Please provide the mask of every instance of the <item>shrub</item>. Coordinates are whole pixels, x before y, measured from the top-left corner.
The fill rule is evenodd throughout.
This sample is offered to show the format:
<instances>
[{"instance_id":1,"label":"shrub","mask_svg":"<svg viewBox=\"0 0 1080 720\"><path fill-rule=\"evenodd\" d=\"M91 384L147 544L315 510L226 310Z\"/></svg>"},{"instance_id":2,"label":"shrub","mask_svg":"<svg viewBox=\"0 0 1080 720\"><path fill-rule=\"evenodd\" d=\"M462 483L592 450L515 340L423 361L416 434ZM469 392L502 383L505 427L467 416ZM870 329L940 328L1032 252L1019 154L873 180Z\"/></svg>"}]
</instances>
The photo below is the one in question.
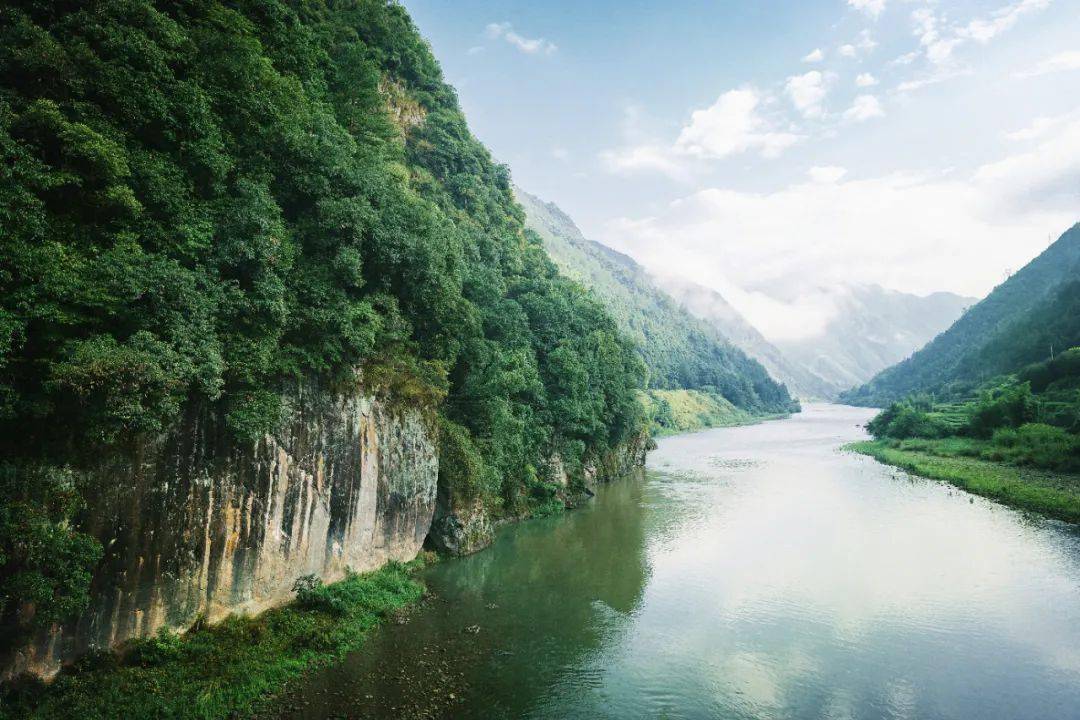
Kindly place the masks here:
<instances>
[{"instance_id":1,"label":"shrub","mask_svg":"<svg viewBox=\"0 0 1080 720\"><path fill-rule=\"evenodd\" d=\"M155 636L135 640L130 644L128 658L132 663L146 667L154 667L179 658L184 648L184 643L181 636L163 627Z\"/></svg>"},{"instance_id":2,"label":"shrub","mask_svg":"<svg viewBox=\"0 0 1080 720\"><path fill-rule=\"evenodd\" d=\"M983 454L986 459L999 460L1019 465L1055 470L1071 470L1080 469L1080 438L1070 434L1060 428L1040 423L1028 423L1015 430L1011 429L1000 429L994 433L991 445Z\"/></svg>"},{"instance_id":3,"label":"shrub","mask_svg":"<svg viewBox=\"0 0 1080 720\"><path fill-rule=\"evenodd\" d=\"M986 392L981 396L969 422L968 429L971 434L977 437L989 438L997 428L1010 427L1016 428L1035 419L1035 404L1029 383L1026 382Z\"/></svg>"},{"instance_id":4,"label":"shrub","mask_svg":"<svg viewBox=\"0 0 1080 720\"><path fill-rule=\"evenodd\" d=\"M914 438L934 439L948 435L949 429L946 424L938 418L930 416L926 411L906 402L893 404L870 421L867 426L868 431L877 438L907 439Z\"/></svg>"},{"instance_id":5,"label":"shrub","mask_svg":"<svg viewBox=\"0 0 1080 720\"><path fill-rule=\"evenodd\" d=\"M65 469L49 467L19 467L0 463L0 615L5 621L0 638L0 648L20 641L25 633L77 616L88 604L92 571L102 554L101 546L94 538L78 530L72 521L84 505L75 474Z\"/></svg>"},{"instance_id":6,"label":"shrub","mask_svg":"<svg viewBox=\"0 0 1080 720\"><path fill-rule=\"evenodd\" d=\"M310 574L299 577L294 583L293 589L297 597L297 604L304 609L319 610L336 615L344 614L345 606L335 594L330 586L325 585L317 575Z\"/></svg>"}]
</instances>

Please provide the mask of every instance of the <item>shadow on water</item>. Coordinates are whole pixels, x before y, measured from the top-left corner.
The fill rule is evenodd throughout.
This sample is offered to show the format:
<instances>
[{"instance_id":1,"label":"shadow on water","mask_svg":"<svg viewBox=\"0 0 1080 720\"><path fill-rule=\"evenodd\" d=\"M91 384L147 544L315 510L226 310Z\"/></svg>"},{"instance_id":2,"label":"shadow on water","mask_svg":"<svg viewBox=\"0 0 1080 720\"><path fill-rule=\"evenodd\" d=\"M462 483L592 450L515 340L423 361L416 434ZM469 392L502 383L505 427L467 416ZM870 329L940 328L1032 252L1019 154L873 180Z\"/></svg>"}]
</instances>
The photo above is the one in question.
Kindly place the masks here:
<instances>
[{"instance_id":1,"label":"shadow on water","mask_svg":"<svg viewBox=\"0 0 1080 720\"><path fill-rule=\"evenodd\" d=\"M475 555L434 565L423 574L432 595L400 625L391 622L375 631L362 648L339 665L318 672L282 703L283 718L518 718L544 702L555 684L570 692L577 685L589 686L591 678L577 673L591 652L614 640L641 601L648 574L642 501L643 477L640 473L600 489L597 498L587 506L564 516L535 520L504 527L493 546Z\"/></svg>"}]
</instances>

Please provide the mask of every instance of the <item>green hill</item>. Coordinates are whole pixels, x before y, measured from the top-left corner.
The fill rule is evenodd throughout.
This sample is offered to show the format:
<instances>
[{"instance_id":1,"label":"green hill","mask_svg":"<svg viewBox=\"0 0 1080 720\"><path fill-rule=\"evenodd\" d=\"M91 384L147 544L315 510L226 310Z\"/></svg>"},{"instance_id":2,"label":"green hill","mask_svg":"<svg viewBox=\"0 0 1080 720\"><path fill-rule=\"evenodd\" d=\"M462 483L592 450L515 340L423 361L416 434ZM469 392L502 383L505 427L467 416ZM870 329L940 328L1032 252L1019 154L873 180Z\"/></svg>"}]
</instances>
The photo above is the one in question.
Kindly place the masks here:
<instances>
[{"instance_id":1,"label":"green hill","mask_svg":"<svg viewBox=\"0 0 1080 720\"><path fill-rule=\"evenodd\" d=\"M779 413L791 411L793 402L785 386L774 380L762 365L731 343L707 323L691 315L670 296L655 285L645 270L629 257L584 237L570 218L556 206L517 188L514 193L526 211L526 224L542 238L545 247L562 272L590 289L612 314L621 329L634 343L648 370L648 387L657 390L713 390L737 408L754 413Z\"/></svg>"},{"instance_id":2,"label":"green hill","mask_svg":"<svg viewBox=\"0 0 1080 720\"><path fill-rule=\"evenodd\" d=\"M0 503L38 531L44 545L19 541L24 525L0 521L0 616L37 601L37 618L51 622L78 610L94 551L76 531L71 471L124 456L143 437L159 436L188 416L203 418L198 431L228 447L261 439L281 422L289 389L309 380L323 388L363 388L413 406L433 408L442 431L439 497L481 499L495 513L523 515L550 490L545 474L555 457L576 483L584 469L641 434L642 365L608 313L577 284L558 275L513 198L508 173L474 137L429 48L400 4L381 0L291 2L283 0L175 3L144 0L50 3L8 2L0 9L0 425L3 458ZM745 402L781 403L784 392L763 379L760 395L746 382ZM9 473L7 463L41 472Z\"/></svg>"},{"instance_id":3,"label":"green hill","mask_svg":"<svg viewBox=\"0 0 1080 720\"><path fill-rule=\"evenodd\" d=\"M1080 225L1074 225L1041 254L995 289L983 300L972 307L947 330L909 358L881 372L866 384L842 394L841 401L859 405L882 406L913 393L964 394L995 375L1015 372L1028 363L1048 359L1054 347L1059 351L1080 344L1080 318L1077 308L1080 303Z\"/></svg>"}]
</instances>

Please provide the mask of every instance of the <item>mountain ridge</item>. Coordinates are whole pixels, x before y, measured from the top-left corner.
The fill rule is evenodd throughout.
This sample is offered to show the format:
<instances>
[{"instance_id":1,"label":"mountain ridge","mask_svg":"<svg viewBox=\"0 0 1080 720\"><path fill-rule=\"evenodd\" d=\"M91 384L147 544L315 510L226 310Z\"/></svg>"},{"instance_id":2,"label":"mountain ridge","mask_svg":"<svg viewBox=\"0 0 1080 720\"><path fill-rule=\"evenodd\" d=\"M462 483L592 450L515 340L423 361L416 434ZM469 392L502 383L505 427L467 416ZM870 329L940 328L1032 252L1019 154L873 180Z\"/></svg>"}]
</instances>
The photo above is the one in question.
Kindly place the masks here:
<instances>
[{"instance_id":1,"label":"mountain ridge","mask_svg":"<svg viewBox=\"0 0 1080 720\"><path fill-rule=\"evenodd\" d=\"M852 404L880 406L917 392L947 392L968 390L995 375L1015 371L1023 364L1041 359L1044 352L1048 355L1054 339L1062 346L1080 340L1076 323L1059 325L1056 331L1046 332L1056 315L1055 309L1073 307L1075 289L1070 281L1080 279L1080 226L1080 222L1067 230L1045 250L998 286L948 328L912 356L882 371L865 383L842 394L841 399ZM1034 328L1024 326L1032 319L1038 320ZM1046 343L1045 349L1035 343Z\"/></svg>"}]
</instances>

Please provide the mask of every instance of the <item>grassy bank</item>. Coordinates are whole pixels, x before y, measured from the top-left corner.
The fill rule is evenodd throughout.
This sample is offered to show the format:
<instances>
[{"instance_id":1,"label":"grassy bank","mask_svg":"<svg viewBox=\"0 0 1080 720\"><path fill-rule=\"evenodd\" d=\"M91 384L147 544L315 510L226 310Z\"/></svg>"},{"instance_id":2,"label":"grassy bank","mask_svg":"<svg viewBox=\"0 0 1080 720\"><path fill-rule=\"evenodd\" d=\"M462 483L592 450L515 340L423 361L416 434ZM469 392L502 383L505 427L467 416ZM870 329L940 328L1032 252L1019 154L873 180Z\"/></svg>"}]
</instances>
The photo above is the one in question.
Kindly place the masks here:
<instances>
[{"instance_id":1,"label":"grassy bank","mask_svg":"<svg viewBox=\"0 0 1080 720\"><path fill-rule=\"evenodd\" d=\"M1018 466L978 457L984 450L979 441L957 438L939 440L881 440L852 443L845 448L873 457L883 463L895 466L921 476L944 481L970 492L1019 509L1028 510L1073 523L1080 523L1080 474L1063 473Z\"/></svg>"},{"instance_id":2,"label":"grassy bank","mask_svg":"<svg viewBox=\"0 0 1080 720\"><path fill-rule=\"evenodd\" d=\"M678 389L674 390L651 390L642 393L640 398L648 419L651 435L657 437L718 427L727 427L752 424L766 420L786 417L786 414L756 414L740 408L718 394L699 390Z\"/></svg>"},{"instance_id":3,"label":"grassy bank","mask_svg":"<svg viewBox=\"0 0 1080 720\"><path fill-rule=\"evenodd\" d=\"M392 563L373 573L351 575L338 583L324 586L316 582L300 583L296 602L252 618L231 617L221 623L190 631L182 636L167 634L129 644L118 652L87 657L46 685L30 681L10 689L0 705L0 719L94 720L164 718L208 720L249 716L281 692L286 683L312 668L335 661L360 646L367 631L422 597L425 588L413 575L426 561L421 558L407 564Z\"/></svg>"}]
</instances>

